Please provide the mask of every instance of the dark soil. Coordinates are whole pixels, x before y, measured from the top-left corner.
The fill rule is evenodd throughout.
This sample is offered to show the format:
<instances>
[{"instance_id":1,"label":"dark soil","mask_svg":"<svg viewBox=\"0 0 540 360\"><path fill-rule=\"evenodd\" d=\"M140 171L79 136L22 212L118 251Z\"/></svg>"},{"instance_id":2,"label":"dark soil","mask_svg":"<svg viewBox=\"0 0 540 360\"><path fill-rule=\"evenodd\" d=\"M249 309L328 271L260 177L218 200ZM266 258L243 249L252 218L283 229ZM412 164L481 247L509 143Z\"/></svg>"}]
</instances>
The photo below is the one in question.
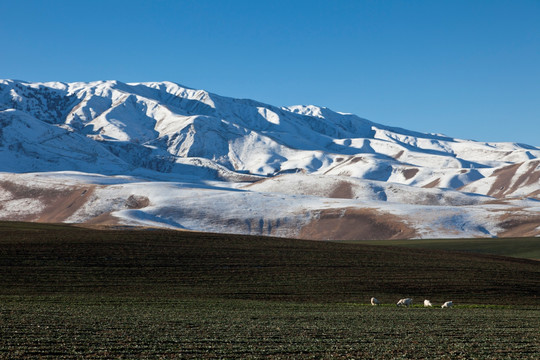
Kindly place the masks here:
<instances>
[{"instance_id":1,"label":"dark soil","mask_svg":"<svg viewBox=\"0 0 540 360\"><path fill-rule=\"evenodd\" d=\"M138 231L116 230L91 230L59 225L0 223L0 296L25 295L91 295L166 298L208 298L274 300L313 302L368 302L372 295L384 303L394 303L401 297L411 297L418 301L428 298L435 302L451 300L459 304L507 304L540 305L540 262L492 255L471 254L433 250L310 241L263 237L155 230Z\"/></svg>"}]
</instances>

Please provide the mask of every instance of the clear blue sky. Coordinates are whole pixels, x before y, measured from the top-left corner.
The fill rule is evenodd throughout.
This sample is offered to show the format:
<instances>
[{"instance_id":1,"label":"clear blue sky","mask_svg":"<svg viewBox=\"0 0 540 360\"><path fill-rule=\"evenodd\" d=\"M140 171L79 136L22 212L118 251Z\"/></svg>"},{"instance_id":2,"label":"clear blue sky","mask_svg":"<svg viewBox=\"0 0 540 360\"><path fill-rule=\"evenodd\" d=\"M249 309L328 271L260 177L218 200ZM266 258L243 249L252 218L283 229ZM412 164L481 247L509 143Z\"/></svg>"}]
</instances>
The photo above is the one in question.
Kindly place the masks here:
<instances>
[{"instance_id":1,"label":"clear blue sky","mask_svg":"<svg viewBox=\"0 0 540 360\"><path fill-rule=\"evenodd\" d=\"M439 132L455 137L487 141L512 141L540 145L540 0L362 1L275 0L135 1L77 1L18 1L0 1L0 77L32 81L87 81L113 79L130 82L167 80L228 96L254 99L275 105L312 104L328 107L336 111L351 112L379 123L425 132Z\"/></svg>"}]
</instances>

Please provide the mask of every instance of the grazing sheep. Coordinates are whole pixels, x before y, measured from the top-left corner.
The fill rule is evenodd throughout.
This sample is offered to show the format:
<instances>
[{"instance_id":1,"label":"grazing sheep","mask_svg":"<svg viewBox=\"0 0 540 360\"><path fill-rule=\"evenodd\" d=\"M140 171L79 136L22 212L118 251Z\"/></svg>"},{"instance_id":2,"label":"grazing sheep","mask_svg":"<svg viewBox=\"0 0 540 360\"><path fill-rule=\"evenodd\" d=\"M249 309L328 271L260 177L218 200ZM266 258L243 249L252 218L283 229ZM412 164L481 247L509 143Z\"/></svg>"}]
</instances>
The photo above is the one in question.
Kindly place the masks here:
<instances>
[{"instance_id":1,"label":"grazing sheep","mask_svg":"<svg viewBox=\"0 0 540 360\"><path fill-rule=\"evenodd\" d=\"M453 302L452 301L448 301L444 303L441 307L442 308L449 308L453 306Z\"/></svg>"},{"instance_id":2,"label":"grazing sheep","mask_svg":"<svg viewBox=\"0 0 540 360\"><path fill-rule=\"evenodd\" d=\"M426 300L428 299L424 300L424 307L432 307L432 302L431 304L430 300Z\"/></svg>"},{"instance_id":3,"label":"grazing sheep","mask_svg":"<svg viewBox=\"0 0 540 360\"><path fill-rule=\"evenodd\" d=\"M371 305L378 306L380 304L379 300L374 297L372 297L371 300Z\"/></svg>"},{"instance_id":4,"label":"grazing sheep","mask_svg":"<svg viewBox=\"0 0 540 360\"><path fill-rule=\"evenodd\" d=\"M397 304L397 306L404 306L409 307L409 305L412 305L413 301L414 300L410 298L406 298L404 299L400 299Z\"/></svg>"}]
</instances>

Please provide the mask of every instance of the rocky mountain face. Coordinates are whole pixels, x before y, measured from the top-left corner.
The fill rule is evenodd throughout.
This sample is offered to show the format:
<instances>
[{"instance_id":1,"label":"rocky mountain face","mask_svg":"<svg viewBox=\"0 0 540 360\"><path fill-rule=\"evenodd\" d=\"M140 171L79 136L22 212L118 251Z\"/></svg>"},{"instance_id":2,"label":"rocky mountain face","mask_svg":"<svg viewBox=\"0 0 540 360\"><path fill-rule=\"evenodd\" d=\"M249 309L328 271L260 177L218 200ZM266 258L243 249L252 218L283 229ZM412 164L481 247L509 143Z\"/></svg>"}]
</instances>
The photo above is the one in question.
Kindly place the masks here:
<instances>
[{"instance_id":1,"label":"rocky mountain face","mask_svg":"<svg viewBox=\"0 0 540 360\"><path fill-rule=\"evenodd\" d=\"M426 134L381 125L356 116L314 106L277 107L246 99L233 99L167 82L153 83L123 83L115 81L84 83L33 83L0 79L0 219L10 219L155 226L238 233L252 233L311 238L403 238L418 237L535 235L539 232L537 219L540 196L540 148L516 143L488 143L456 139L437 134Z\"/></svg>"}]
</instances>

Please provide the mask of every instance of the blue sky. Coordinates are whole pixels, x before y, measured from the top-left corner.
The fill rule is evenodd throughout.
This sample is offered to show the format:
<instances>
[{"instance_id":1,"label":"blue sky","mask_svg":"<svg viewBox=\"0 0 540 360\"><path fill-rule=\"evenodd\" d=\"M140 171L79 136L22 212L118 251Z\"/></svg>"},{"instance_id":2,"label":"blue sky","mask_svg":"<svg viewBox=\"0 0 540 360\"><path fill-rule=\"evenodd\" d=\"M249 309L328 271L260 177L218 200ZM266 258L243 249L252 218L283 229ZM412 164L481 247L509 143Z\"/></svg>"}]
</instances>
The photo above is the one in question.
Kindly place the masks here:
<instances>
[{"instance_id":1,"label":"blue sky","mask_svg":"<svg viewBox=\"0 0 540 360\"><path fill-rule=\"evenodd\" d=\"M0 1L0 45L0 77L32 81L86 81L114 79L127 82L167 80L228 96L254 99L275 105L313 104L344 112L351 112L379 123L425 132L436 132L455 137L487 141L510 141L540 145L540 0L416 1L412 0L360 1L277 0L225 1L135 1L30 1Z\"/></svg>"}]
</instances>

